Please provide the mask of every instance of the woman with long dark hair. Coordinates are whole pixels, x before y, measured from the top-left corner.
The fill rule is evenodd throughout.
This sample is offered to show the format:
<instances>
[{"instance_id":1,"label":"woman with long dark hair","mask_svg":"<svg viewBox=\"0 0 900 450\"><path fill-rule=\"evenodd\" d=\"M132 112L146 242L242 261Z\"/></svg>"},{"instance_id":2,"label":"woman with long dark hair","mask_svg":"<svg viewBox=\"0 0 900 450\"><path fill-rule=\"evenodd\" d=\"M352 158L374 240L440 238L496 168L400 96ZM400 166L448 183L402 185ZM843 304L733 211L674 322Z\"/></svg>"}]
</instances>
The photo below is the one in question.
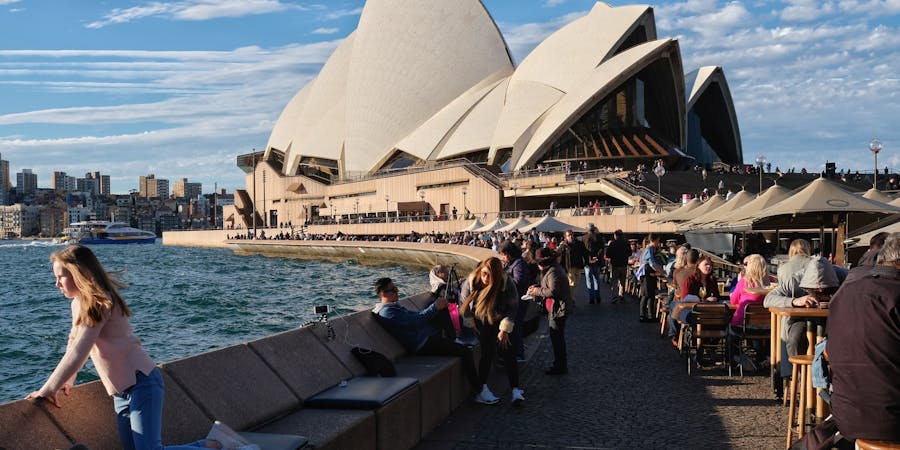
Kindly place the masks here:
<instances>
[{"instance_id":1,"label":"woman with long dark hair","mask_svg":"<svg viewBox=\"0 0 900 450\"><path fill-rule=\"evenodd\" d=\"M460 297L463 301L460 311L461 315L473 320L481 348L481 357L479 365L479 376L483 391L475 396L475 401L484 404L496 404L499 400L490 390L486 383L494 357L499 351L502 355L507 376L512 391L511 398L514 405L524 401L523 391L519 386L519 376L515 350L511 342L510 335L514 329L515 319L519 300L515 283L507 276L499 258L491 257L482 261L468 277L461 288Z\"/></svg>"}]
</instances>

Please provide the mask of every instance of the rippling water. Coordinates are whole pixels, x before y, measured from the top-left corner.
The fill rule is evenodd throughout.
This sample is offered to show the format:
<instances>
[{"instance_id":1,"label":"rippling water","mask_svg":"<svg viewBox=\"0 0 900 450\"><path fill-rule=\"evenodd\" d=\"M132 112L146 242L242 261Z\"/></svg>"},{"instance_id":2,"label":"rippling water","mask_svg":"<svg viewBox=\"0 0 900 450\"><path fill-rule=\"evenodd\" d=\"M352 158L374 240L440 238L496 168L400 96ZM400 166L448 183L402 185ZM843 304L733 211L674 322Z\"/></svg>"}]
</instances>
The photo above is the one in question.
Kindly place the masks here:
<instances>
[{"instance_id":1,"label":"rippling water","mask_svg":"<svg viewBox=\"0 0 900 450\"><path fill-rule=\"evenodd\" d=\"M157 362L167 361L294 328L314 318L313 305L328 304L338 314L364 309L378 301L372 292L373 281L385 275L395 279L402 296L424 291L427 287L426 271L397 266L364 266L353 262L337 263L233 255L230 250L162 246L158 245L112 245L92 247L108 271L122 271L121 279L130 286L121 292L134 313L131 322L146 349ZM55 286L48 255L61 247L44 241L0 241L0 403L21 398L42 385L64 352L71 321L68 302ZM90 363L79 373L78 383L97 378Z\"/></svg>"}]
</instances>

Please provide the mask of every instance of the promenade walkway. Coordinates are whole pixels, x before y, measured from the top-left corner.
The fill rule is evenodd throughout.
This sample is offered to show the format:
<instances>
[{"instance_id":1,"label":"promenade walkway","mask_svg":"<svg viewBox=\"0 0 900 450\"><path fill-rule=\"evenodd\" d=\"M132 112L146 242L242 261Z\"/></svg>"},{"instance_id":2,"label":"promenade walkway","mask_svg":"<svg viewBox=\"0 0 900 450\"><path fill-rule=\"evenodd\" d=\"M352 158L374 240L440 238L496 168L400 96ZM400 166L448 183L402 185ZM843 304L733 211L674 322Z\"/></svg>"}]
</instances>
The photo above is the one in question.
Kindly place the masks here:
<instances>
[{"instance_id":1,"label":"promenade walkway","mask_svg":"<svg viewBox=\"0 0 900 450\"><path fill-rule=\"evenodd\" d=\"M509 391L502 369L494 370L491 383L496 393L503 392L503 402L496 406L482 406L468 400L417 446L417 450L459 449L740 449L775 449L784 447L786 411L772 396L769 377L763 374L728 377L723 369L700 370L688 377L685 362L658 333L658 324L639 323L636 299L611 305L609 289L604 286L603 303L594 306L580 300L576 312L568 324L567 335L570 362L569 375L548 377L542 370L552 362L552 351L545 327L530 337L529 361L520 366L526 402L521 408L509 403ZM578 299L586 298L582 290Z\"/></svg>"}]
</instances>

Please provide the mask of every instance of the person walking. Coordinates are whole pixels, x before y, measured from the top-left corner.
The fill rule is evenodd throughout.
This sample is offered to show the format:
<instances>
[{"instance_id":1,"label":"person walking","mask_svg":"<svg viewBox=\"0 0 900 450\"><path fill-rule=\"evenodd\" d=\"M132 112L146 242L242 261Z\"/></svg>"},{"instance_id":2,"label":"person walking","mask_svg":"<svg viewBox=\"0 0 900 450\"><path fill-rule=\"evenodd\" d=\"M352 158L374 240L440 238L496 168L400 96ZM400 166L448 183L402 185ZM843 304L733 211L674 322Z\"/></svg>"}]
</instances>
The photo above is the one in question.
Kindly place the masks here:
<instances>
[{"instance_id":1,"label":"person walking","mask_svg":"<svg viewBox=\"0 0 900 450\"><path fill-rule=\"evenodd\" d=\"M631 247L629 243L625 238L621 229L614 230L614 240L607 246L605 254L611 267L611 278L614 295L611 303L616 303L624 298L626 290L626 280L628 272L628 260L632 253Z\"/></svg>"},{"instance_id":2,"label":"person walking","mask_svg":"<svg viewBox=\"0 0 900 450\"><path fill-rule=\"evenodd\" d=\"M109 275L91 250L83 245L71 245L52 254L50 258L57 286L63 295L71 300L72 325L65 354L43 386L38 390L28 394L25 399L43 399L57 407L61 407L58 397L60 392L68 397L78 372L90 357L106 391L112 397L122 449L129 450L209 448L259 450L259 447L244 440L224 424L216 422L207 438L187 445L163 447L161 437L164 382L160 372L135 335L128 318L133 313L117 290L126 285Z\"/></svg>"},{"instance_id":3,"label":"person walking","mask_svg":"<svg viewBox=\"0 0 900 450\"><path fill-rule=\"evenodd\" d=\"M599 304L601 301L599 286L600 280L600 270L603 253L603 242L596 228L593 224L588 224L588 231L583 237L582 241L586 249L587 255L586 255L585 278L589 301L589 304Z\"/></svg>"},{"instance_id":4,"label":"person walking","mask_svg":"<svg viewBox=\"0 0 900 450\"><path fill-rule=\"evenodd\" d=\"M524 332L523 328L525 315L531 302L522 298L526 293L528 288L535 279L535 275L522 257L522 252L521 247L511 240L507 239L500 244L498 252L503 263L505 272L512 280L515 283L518 301L518 306L515 318L515 325L512 334L512 343L518 360L523 361L525 356L524 351Z\"/></svg>"},{"instance_id":5,"label":"person walking","mask_svg":"<svg viewBox=\"0 0 900 450\"><path fill-rule=\"evenodd\" d=\"M588 252L584 243L580 240L575 239L573 231L567 230L564 234L564 240L557 252L562 256L562 261L567 274L569 285L573 293L572 299L574 300L574 293L577 292L577 282L581 279L584 269L588 264Z\"/></svg>"},{"instance_id":6,"label":"person walking","mask_svg":"<svg viewBox=\"0 0 900 450\"><path fill-rule=\"evenodd\" d=\"M477 403L496 403L496 398L486 384L490 373L494 357L498 351L502 354L507 377L511 388L511 402L516 405L524 402L524 391L520 388L518 368L515 352L510 336L514 329L519 300L515 283L505 273L500 259L492 256L480 262L460 288L460 298L464 300L459 313L468 320L472 320L478 335L481 351L479 366L479 376L483 391L474 398Z\"/></svg>"},{"instance_id":7,"label":"person walking","mask_svg":"<svg viewBox=\"0 0 900 450\"><path fill-rule=\"evenodd\" d=\"M556 253L552 250L547 248L540 248L535 255L541 275L540 284L529 287L527 293L533 297L543 300L548 312L549 326L549 333L554 355L554 360L552 366L544 372L549 375L562 375L568 373L567 350L565 339L565 329L566 319L572 312L571 291L564 270L558 262Z\"/></svg>"},{"instance_id":8,"label":"person walking","mask_svg":"<svg viewBox=\"0 0 900 450\"><path fill-rule=\"evenodd\" d=\"M653 321L656 315L656 304L655 299L658 289L658 276L664 276L664 271L662 265L658 259L657 254L660 242L659 236L654 233L649 233L647 239L647 244L641 254L638 272L640 283L640 289L639 322L646 322Z\"/></svg>"}]
</instances>

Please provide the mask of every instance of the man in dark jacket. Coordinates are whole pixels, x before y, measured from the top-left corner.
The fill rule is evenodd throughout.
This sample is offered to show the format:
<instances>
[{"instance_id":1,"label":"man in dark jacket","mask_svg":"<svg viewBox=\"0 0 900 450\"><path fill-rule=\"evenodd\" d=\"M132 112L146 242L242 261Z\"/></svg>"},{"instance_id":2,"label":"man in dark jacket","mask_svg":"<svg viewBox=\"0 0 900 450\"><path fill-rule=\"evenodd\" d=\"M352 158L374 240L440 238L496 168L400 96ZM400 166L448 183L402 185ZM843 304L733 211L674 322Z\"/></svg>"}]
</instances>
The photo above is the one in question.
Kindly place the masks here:
<instances>
[{"instance_id":1,"label":"man in dark jacket","mask_svg":"<svg viewBox=\"0 0 900 450\"><path fill-rule=\"evenodd\" d=\"M564 241L560 247L559 251L562 256L562 262L566 271L570 288L577 293L576 287L578 280L582 277L584 268L588 262L588 253L584 243L580 240L575 239L574 234L570 229L564 232Z\"/></svg>"},{"instance_id":2,"label":"man in dark jacket","mask_svg":"<svg viewBox=\"0 0 900 450\"><path fill-rule=\"evenodd\" d=\"M521 247L513 241L508 239L502 242L499 247L498 252L505 271L516 285L517 295L519 299L519 303L515 319L515 325L512 335L512 344L516 352L517 360L524 361L524 321L526 313L531 302L520 298L526 294L528 287L535 281L535 274L532 274L530 269L521 256L522 252Z\"/></svg>"},{"instance_id":3,"label":"man in dark jacket","mask_svg":"<svg viewBox=\"0 0 900 450\"><path fill-rule=\"evenodd\" d=\"M900 442L900 339L900 233L891 233L878 254L876 265L861 279L846 282L832 298L827 326L828 338L826 349L832 370L832 411L841 433L848 438Z\"/></svg>"},{"instance_id":4,"label":"man in dark jacket","mask_svg":"<svg viewBox=\"0 0 900 450\"><path fill-rule=\"evenodd\" d=\"M411 353L422 355L434 355L457 356L461 358L463 367L473 389L477 391L481 388L477 374L472 353L469 348L454 342L442 336L438 328L432 325L432 321L440 310L446 309L448 304L446 296L439 297L433 287L432 294L432 303L420 312L410 311L398 303L399 297L397 288L390 278L381 278L375 282L375 292L380 298L380 303L374 307L372 311L381 325Z\"/></svg>"},{"instance_id":5,"label":"man in dark jacket","mask_svg":"<svg viewBox=\"0 0 900 450\"><path fill-rule=\"evenodd\" d=\"M606 250L606 257L609 261L611 268L612 284L613 292L618 294L613 297L612 302L615 303L624 298L625 290L625 286L628 269L628 259L631 255L632 251L628 242L625 238L622 230L619 229L614 232L614 239L609 245Z\"/></svg>"}]
</instances>

